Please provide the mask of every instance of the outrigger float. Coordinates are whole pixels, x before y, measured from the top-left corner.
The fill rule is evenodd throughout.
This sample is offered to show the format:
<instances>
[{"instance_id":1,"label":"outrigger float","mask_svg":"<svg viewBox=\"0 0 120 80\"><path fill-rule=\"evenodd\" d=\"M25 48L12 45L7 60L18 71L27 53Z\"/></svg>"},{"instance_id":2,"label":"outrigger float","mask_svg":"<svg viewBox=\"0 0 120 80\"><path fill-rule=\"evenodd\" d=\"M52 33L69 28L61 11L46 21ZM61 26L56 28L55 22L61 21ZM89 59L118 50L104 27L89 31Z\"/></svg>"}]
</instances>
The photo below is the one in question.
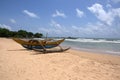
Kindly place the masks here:
<instances>
[{"instance_id":1,"label":"outrigger float","mask_svg":"<svg viewBox=\"0 0 120 80\"><path fill-rule=\"evenodd\" d=\"M61 39L61 40L53 40L53 39L50 39L48 40L48 39L45 39L45 40L33 40L32 38L31 40L24 40L24 39L20 39L20 38L13 38L14 41L15 41L24 47L25 48L31 50L39 51L44 53L51 53L51 52L62 52L65 51L71 48L70 47L64 49L60 45L65 39ZM61 48L59 50L50 50L51 48L54 48L58 46ZM49 49L49 50L48 50Z\"/></svg>"}]
</instances>

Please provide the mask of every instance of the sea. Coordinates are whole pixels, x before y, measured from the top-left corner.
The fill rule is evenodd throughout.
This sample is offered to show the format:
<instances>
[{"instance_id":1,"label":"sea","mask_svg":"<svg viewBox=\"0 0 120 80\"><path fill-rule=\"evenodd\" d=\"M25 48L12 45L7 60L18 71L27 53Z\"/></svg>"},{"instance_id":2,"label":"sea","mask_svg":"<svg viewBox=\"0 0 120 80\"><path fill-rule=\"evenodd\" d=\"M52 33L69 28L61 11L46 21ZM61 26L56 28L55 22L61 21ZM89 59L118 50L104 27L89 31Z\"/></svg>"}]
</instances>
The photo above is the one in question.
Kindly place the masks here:
<instances>
[{"instance_id":1,"label":"sea","mask_svg":"<svg viewBox=\"0 0 120 80\"><path fill-rule=\"evenodd\" d=\"M119 55L120 57L120 39L111 39L97 38L76 38L72 39L67 39L60 45L64 46L67 46L68 48L68 46L72 48L73 49L87 51L91 52L95 52L105 54Z\"/></svg>"}]
</instances>

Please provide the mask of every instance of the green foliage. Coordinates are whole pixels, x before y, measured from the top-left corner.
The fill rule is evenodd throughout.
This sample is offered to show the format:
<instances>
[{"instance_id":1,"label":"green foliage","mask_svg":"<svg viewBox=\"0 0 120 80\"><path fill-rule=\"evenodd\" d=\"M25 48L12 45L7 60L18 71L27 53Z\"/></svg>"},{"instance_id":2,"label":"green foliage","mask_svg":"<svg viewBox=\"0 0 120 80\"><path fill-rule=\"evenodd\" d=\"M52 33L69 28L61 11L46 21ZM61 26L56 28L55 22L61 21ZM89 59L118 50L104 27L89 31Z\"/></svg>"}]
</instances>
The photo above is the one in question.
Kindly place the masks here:
<instances>
[{"instance_id":1,"label":"green foliage","mask_svg":"<svg viewBox=\"0 0 120 80\"><path fill-rule=\"evenodd\" d=\"M15 31L11 31L10 33L10 37L16 37L17 36L17 32Z\"/></svg>"},{"instance_id":2,"label":"green foliage","mask_svg":"<svg viewBox=\"0 0 120 80\"><path fill-rule=\"evenodd\" d=\"M32 38L34 35L32 32L28 32L27 35L28 38Z\"/></svg>"},{"instance_id":3,"label":"green foliage","mask_svg":"<svg viewBox=\"0 0 120 80\"><path fill-rule=\"evenodd\" d=\"M41 38L43 35L40 33L36 33L35 32L34 37L39 38Z\"/></svg>"},{"instance_id":4,"label":"green foliage","mask_svg":"<svg viewBox=\"0 0 120 80\"><path fill-rule=\"evenodd\" d=\"M4 28L0 28L0 37L9 37L9 33L10 31L9 30Z\"/></svg>"},{"instance_id":5,"label":"green foliage","mask_svg":"<svg viewBox=\"0 0 120 80\"><path fill-rule=\"evenodd\" d=\"M24 30L19 30L17 34L17 36L22 38L27 37L27 34L28 32Z\"/></svg>"},{"instance_id":6,"label":"green foliage","mask_svg":"<svg viewBox=\"0 0 120 80\"><path fill-rule=\"evenodd\" d=\"M9 30L4 28L0 28L0 37L13 37L26 38L34 38L32 37L37 38L41 38L43 35L40 33L35 33L35 34L31 32L28 32L24 30L13 31L9 31Z\"/></svg>"}]
</instances>

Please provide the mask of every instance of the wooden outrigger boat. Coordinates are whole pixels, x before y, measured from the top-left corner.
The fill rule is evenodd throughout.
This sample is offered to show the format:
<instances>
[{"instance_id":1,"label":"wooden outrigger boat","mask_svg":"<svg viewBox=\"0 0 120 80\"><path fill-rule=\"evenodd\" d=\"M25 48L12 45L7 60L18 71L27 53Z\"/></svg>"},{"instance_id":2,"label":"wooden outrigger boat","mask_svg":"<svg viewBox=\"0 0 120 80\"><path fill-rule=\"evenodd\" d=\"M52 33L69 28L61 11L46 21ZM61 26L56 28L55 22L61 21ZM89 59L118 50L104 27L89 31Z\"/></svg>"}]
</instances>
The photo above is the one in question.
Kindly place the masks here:
<instances>
[{"instance_id":1,"label":"wooden outrigger boat","mask_svg":"<svg viewBox=\"0 0 120 80\"><path fill-rule=\"evenodd\" d=\"M60 52L65 51L69 49L71 48L68 48L64 49L59 45L66 39L56 40L25 40L17 38L13 38L13 40L22 45L24 48L32 50L40 51L45 53L50 52ZM47 48L48 49L56 47L59 46L60 48L60 50L55 50L53 51L49 50L48 52Z\"/></svg>"}]
</instances>

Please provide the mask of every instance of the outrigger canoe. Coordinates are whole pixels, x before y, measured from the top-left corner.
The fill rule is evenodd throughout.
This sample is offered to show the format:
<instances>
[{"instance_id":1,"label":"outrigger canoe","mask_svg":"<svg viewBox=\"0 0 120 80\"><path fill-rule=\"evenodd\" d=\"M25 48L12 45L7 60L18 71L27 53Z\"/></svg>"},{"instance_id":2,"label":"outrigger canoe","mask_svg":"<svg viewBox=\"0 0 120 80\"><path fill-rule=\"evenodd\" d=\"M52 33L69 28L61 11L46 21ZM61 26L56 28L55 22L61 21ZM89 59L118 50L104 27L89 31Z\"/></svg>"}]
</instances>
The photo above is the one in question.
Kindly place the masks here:
<instances>
[{"instance_id":1,"label":"outrigger canoe","mask_svg":"<svg viewBox=\"0 0 120 80\"><path fill-rule=\"evenodd\" d=\"M54 52L59 52L68 50L70 48L62 49L61 45L60 47L59 45L66 39L56 40L25 40L18 38L14 38L12 39L21 45L25 48L33 50L38 50L36 51L41 50L43 51L41 52L47 52L46 48L47 49L53 48L59 46L60 48L61 49ZM51 51L50 50L50 52L51 52ZM52 50L52 52L53 52L53 51Z\"/></svg>"}]
</instances>

